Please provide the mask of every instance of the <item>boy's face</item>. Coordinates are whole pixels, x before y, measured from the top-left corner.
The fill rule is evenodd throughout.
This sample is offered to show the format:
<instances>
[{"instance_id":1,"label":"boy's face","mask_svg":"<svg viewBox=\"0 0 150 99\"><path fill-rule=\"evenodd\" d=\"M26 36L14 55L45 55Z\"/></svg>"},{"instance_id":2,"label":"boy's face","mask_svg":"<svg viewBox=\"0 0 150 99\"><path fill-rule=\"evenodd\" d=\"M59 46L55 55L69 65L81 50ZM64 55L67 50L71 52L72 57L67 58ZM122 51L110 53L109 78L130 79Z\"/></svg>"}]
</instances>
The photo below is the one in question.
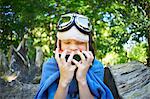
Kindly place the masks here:
<instances>
[{"instance_id":1,"label":"boy's face","mask_svg":"<svg viewBox=\"0 0 150 99\"><path fill-rule=\"evenodd\" d=\"M87 43L89 42L83 42L72 39L69 39L65 40L61 40L61 50L63 50L67 49L69 54L70 53L73 51L81 50L82 51L86 51L87 49Z\"/></svg>"}]
</instances>

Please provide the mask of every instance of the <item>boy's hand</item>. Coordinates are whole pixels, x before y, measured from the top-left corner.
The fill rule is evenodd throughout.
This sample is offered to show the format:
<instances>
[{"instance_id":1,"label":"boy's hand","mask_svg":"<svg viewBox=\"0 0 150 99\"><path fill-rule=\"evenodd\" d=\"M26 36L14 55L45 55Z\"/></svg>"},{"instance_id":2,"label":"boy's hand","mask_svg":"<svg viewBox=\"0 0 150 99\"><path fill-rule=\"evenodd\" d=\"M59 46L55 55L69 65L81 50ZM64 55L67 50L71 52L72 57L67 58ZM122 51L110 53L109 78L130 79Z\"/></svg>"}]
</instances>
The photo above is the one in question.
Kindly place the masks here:
<instances>
[{"instance_id":1,"label":"boy's hand","mask_svg":"<svg viewBox=\"0 0 150 99\"><path fill-rule=\"evenodd\" d=\"M73 59L73 63L78 67L78 69L76 73L76 79L79 81L86 81L86 75L90 66L92 65L92 60L93 62L94 57L91 51L83 51L81 52L79 51L77 52L80 57L81 57L81 61L79 63L77 60ZM83 55L84 53L85 55L86 56Z\"/></svg>"},{"instance_id":2,"label":"boy's hand","mask_svg":"<svg viewBox=\"0 0 150 99\"><path fill-rule=\"evenodd\" d=\"M56 49L55 54L55 58L58 64L59 69L60 73L60 83L64 85L65 86L66 86L72 81L74 74L74 70L75 72L76 66L75 65L71 65L72 60L74 55L74 52L71 53L67 61L66 60L65 58L67 53L67 50L64 50L59 58L59 52L57 48Z\"/></svg>"}]
</instances>

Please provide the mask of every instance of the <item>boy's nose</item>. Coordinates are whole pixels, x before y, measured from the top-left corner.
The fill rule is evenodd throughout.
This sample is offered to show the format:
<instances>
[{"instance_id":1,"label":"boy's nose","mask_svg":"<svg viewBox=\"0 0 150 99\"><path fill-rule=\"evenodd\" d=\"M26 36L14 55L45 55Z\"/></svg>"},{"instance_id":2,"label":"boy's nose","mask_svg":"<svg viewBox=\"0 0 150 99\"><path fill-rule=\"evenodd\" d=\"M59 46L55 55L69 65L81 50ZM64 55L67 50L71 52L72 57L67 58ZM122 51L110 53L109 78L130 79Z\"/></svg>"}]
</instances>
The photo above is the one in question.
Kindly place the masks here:
<instances>
[{"instance_id":1,"label":"boy's nose","mask_svg":"<svg viewBox=\"0 0 150 99\"><path fill-rule=\"evenodd\" d=\"M77 45L70 45L70 48L68 48L72 51L77 51L78 49Z\"/></svg>"}]
</instances>

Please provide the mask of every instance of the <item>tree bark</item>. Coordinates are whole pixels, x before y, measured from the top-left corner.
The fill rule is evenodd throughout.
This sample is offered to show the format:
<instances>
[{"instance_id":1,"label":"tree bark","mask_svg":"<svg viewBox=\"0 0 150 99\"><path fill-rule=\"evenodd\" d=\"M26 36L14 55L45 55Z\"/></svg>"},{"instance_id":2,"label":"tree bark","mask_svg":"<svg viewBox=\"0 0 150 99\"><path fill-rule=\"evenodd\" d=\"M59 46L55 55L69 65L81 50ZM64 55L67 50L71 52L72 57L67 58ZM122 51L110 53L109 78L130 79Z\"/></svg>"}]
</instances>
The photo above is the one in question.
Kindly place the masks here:
<instances>
[{"instance_id":1,"label":"tree bark","mask_svg":"<svg viewBox=\"0 0 150 99\"><path fill-rule=\"evenodd\" d=\"M150 27L149 25L148 34L148 52L146 53L148 53L147 66L149 66L150 68Z\"/></svg>"}]
</instances>

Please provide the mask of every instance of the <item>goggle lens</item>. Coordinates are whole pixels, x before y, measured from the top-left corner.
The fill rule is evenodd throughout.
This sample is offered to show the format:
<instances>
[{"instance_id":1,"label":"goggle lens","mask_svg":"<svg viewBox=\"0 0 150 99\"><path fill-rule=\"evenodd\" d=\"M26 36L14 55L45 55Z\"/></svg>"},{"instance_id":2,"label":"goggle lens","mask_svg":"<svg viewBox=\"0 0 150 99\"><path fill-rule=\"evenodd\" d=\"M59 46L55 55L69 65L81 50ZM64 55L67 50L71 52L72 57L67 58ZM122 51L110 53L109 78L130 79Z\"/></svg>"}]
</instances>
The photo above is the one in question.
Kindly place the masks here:
<instances>
[{"instance_id":1,"label":"goggle lens","mask_svg":"<svg viewBox=\"0 0 150 99\"><path fill-rule=\"evenodd\" d=\"M90 26L90 24L87 18L78 17L78 24L82 26L83 28L87 28L87 30Z\"/></svg>"},{"instance_id":2,"label":"goggle lens","mask_svg":"<svg viewBox=\"0 0 150 99\"><path fill-rule=\"evenodd\" d=\"M62 17L59 22L59 26L65 26L70 22L71 18L72 17L67 16L69 17Z\"/></svg>"}]
</instances>

